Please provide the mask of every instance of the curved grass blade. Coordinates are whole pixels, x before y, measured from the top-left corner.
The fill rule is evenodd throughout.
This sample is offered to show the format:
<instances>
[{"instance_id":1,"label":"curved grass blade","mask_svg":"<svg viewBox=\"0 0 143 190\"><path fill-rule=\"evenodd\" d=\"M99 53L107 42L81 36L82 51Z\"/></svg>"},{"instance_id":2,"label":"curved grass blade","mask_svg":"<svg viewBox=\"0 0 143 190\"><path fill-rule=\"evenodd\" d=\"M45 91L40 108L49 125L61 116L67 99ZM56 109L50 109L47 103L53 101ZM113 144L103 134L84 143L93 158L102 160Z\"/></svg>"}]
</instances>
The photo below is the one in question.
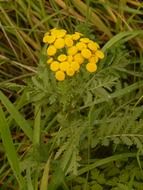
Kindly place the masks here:
<instances>
[{"instance_id":1,"label":"curved grass blade","mask_svg":"<svg viewBox=\"0 0 143 190\"><path fill-rule=\"evenodd\" d=\"M143 35L143 31L142 30L138 30L136 31L132 31L122 32L118 34L113 37L103 46L102 50L105 51L110 48L115 44L121 42L119 43L123 42L122 43L127 41L139 35Z\"/></svg>"},{"instance_id":2,"label":"curved grass blade","mask_svg":"<svg viewBox=\"0 0 143 190\"><path fill-rule=\"evenodd\" d=\"M20 127L24 132L31 141L32 139L32 129L31 129L29 124L24 118L18 111L15 107L1 91L0 92L0 99L5 107L6 107L7 111L8 111L15 121Z\"/></svg>"},{"instance_id":3,"label":"curved grass blade","mask_svg":"<svg viewBox=\"0 0 143 190\"><path fill-rule=\"evenodd\" d=\"M78 176L79 176L95 168L111 162L124 159L127 158L131 158L129 157L133 158L137 156L137 153L122 153L124 154L120 154L112 156L106 158L100 159L96 161L92 164L90 164L84 167L78 171ZM71 180L76 176L70 176L66 178L68 179L66 180Z\"/></svg>"},{"instance_id":4,"label":"curved grass blade","mask_svg":"<svg viewBox=\"0 0 143 190\"><path fill-rule=\"evenodd\" d=\"M25 185L24 180L21 174L20 169L18 156L15 149L12 138L10 132L8 124L3 111L1 107L0 109L0 130L3 146L4 146L6 155L12 170L19 184L19 186L23 188Z\"/></svg>"}]
</instances>

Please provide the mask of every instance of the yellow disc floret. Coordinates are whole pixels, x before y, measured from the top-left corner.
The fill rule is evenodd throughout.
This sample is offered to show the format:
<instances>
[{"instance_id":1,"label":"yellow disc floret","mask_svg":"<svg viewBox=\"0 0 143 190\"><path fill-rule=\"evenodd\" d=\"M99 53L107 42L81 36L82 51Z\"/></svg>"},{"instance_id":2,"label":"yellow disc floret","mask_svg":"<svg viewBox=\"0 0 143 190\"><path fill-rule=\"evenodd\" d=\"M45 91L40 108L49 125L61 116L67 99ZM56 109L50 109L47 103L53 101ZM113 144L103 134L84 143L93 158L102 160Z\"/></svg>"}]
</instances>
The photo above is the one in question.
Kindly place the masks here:
<instances>
[{"instance_id":1,"label":"yellow disc floret","mask_svg":"<svg viewBox=\"0 0 143 190\"><path fill-rule=\"evenodd\" d=\"M73 46L73 41L71 37L67 37L66 35L65 40L65 44L68 48L69 47Z\"/></svg>"},{"instance_id":2,"label":"yellow disc floret","mask_svg":"<svg viewBox=\"0 0 143 190\"><path fill-rule=\"evenodd\" d=\"M65 61L63 62L61 62L60 65L60 70L63 71L67 71L67 69L68 69L70 65L69 62Z\"/></svg>"},{"instance_id":3,"label":"yellow disc floret","mask_svg":"<svg viewBox=\"0 0 143 190\"><path fill-rule=\"evenodd\" d=\"M67 58L68 63L69 62L73 61L73 56L72 55L68 55Z\"/></svg>"},{"instance_id":4,"label":"yellow disc floret","mask_svg":"<svg viewBox=\"0 0 143 190\"><path fill-rule=\"evenodd\" d=\"M81 42L78 42L76 45L77 49L80 51L87 47L85 43Z\"/></svg>"},{"instance_id":5,"label":"yellow disc floret","mask_svg":"<svg viewBox=\"0 0 143 190\"><path fill-rule=\"evenodd\" d=\"M89 59L91 56L92 55L90 50L85 48L85 50L84 48L81 52L81 54L84 58Z\"/></svg>"},{"instance_id":6,"label":"yellow disc floret","mask_svg":"<svg viewBox=\"0 0 143 190\"><path fill-rule=\"evenodd\" d=\"M43 42L46 43L51 44L55 41L56 37L52 35L53 36L45 35L43 39Z\"/></svg>"},{"instance_id":7,"label":"yellow disc floret","mask_svg":"<svg viewBox=\"0 0 143 190\"><path fill-rule=\"evenodd\" d=\"M57 38L61 38L65 36L66 34L66 30L62 29L57 29L55 28L50 30L51 34L52 35L56 37Z\"/></svg>"},{"instance_id":8,"label":"yellow disc floret","mask_svg":"<svg viewBox=\"0 0 143 190\"><path fill-rule=\"evenodd\" d=\"M80 38L81 34L77 32L74 32L76 33L72 35L72 39L74 40L78 40Z\"/></svg>"},{"instance_id":9,"label":"yellow disc floret","mask_svg":"<svg viewBox=\"0 0 143 190\"><path fill-rule=\"evenodd\" d=\"M70 65L71 67L74 71L78 71L80 68L80 66L78 62L72 61Z\"/></svg>"},{"instance_id":10,"label":"yellow disc floret","mask_svg":"<svg viewBox=\"0 0 143 190\"><path fill-rule=\"evenodd\" d=\"M47 54L48 56L52 56L55 55L57 50L54 45L50 45L47 50Z\"/></svg>"},{"instance_id":11,"label":"yellow disc floret","mask_svg":"<svg viewBox=\"0 0 143 190\"><path fill-rule=\"evenodd\" d=\"M100 46L96 43L91 41L91 42L88 43L88 48L93 51L96 51L99 47Z\"/></svg>"},{"instance_id":12,"label":"yellow disc floret","mask_svg":"<svg viewBox=\"0 0 143 190\"><path fill-rule=\"evenodd\" d=\"M55 61L54 61L50 64L50 68L52 71L56 71L59 70L60 66L59 62Z\"/></svg>"},{"instance_id":13,"label":"yellow disc floret","mask_svg":"<svg viewBox=\"0 0 143 190\"><path fill-rule=\"evenodd\" d=\"M78 53L74 55L74 61L79 62L77 63L82 64L84 61L84 59L82 55L80 54L82 53Z\"/></svg>"},{"instance_id":14,"label":"yellow disc floret","mask_svg":"<svg viewBox=\"0 0 143 190\"><path fill-rule=\"evenodd\" d=\"M65 46L65 42L63 38L59 38L55 40L54 45L57 49L61 49Z\"/></svg>"},{"instance_id":15,"label":"yellow disc floret","mask_svg":"<svg viewBox=\"0 0 143 190\"><path fill-rule=\"evenodd\" d=\"M99 50L98 49L95 53L98 58L103 59L104 57L104 53L101 51Z\"/></svg>"},{"instance_id":16,"label":"yellow disc floret","mask_svg":"<svg viewBox=\"0 0 143 190\"><path fill-rule=\"evenodd\" d=\"M62 71L57 71L55 74L55 78L59 81L63 81L65 78L65 73Z\"/></svg>"},{"instance_id":17,"label":"yellow disc floret","mask_svg":"<svg viewBox=\"0 0 143 190\"><path fill-rule=\"evenodd\" d=\"M66 30L62 29L58 30L58 31L56 35L57 38L61 38L65 36L67 32Z\"/></svg>"},{"instance_id":18,"label":"yellow disc floret","mask_svg":"<svg viewBox=\"0 0 143 190\"><path fill-rule=\"evenodd\" d=\"M64 54L60 54L57 59L58 59L58 61L62 62L66 60L67 58L68 57Z\"/></svg>"},{"instance_id":19,"label":"yellow disc floret","mask_svg":"<svg viewBox=\"0 0 143 190\"><path fill-rule=\"evenodd\" d=\"M69 76L73 76L75 73L74 69L70 67L66 70L66 74Z\"/></svg>"},{"instance_id":20,"label":"yellow disc floret","mask_svg":"<svg viewBox=\"0 0 143 190\"><path fill-rule=\"evenodd\" d=\"M91 73L96 71L97 69L97 65L93 63L87 63L86 66L87 71L91 72Z\"/></svg>"},{"instance_id":21,"label":"yellow disc floret","mask_svg":"<svg viewBox=\"0 0 143 190\"><path fill-rule=\"evenodd\" d=\"M96 64L98 61L99 60L97 56L93 56L88 59L90 63L92 63Z\"/></svg>"},{"instance_id":22,"label":"yellow disc floret","mask_svg":"<svg viewBox=\"0 0 143 190\"><path fill-rule=\"evenodd\" d=\"M76 54L78 50L76 46L73 46L69 48L68 51L68 55L75 55Z\"/></svg>"},{"instance_id":23,"label":"yellow disc floret","mask_svg":"<svg viewBox=\"0 0 143 190\"><path fill-rule=\"evenodd\" d=\"M81 38L80 41L84 43L89 43L90 41L90 39L88 38Z\"/></svg>"}]
</instances>

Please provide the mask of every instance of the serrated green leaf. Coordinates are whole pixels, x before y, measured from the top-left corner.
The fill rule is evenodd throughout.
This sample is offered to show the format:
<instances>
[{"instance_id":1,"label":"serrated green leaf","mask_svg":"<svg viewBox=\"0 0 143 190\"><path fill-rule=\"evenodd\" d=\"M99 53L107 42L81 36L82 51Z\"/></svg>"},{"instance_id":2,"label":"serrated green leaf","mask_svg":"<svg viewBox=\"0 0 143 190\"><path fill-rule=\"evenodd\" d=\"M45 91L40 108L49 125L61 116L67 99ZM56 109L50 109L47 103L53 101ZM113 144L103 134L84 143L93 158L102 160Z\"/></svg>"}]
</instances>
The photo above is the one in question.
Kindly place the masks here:
<instances>
[{"instance_id":1,"label":"serrated green leaf","mask_svg":"<svg viewBox=\"0 0 143 190\"><path fill-rule=\"evenodd\" d=\"M133 144L132 140L130 138L126 136L122 136L120 137L123 143L129 146L132 146Z\"/></svg>"},{"instance_id":2,"label":"serrated green leaf","mask_svg":"<svg viewBox=\"0 0 143 190\"><path fill-rule=\"evenodd\" d=\"M103 188L100 184L96 183L95 184L91 186L91 190L103 190Z\"/></svg>"}]
</instances>

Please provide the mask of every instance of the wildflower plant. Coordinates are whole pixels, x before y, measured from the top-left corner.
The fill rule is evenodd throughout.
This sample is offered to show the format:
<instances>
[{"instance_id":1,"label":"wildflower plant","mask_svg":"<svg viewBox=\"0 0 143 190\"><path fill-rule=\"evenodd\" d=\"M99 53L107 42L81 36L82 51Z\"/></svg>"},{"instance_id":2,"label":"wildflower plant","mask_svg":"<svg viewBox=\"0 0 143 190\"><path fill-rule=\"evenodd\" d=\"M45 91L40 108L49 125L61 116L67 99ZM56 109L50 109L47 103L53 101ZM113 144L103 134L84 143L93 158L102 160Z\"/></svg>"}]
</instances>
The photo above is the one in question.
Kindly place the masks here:
<instances>
[{"instance_id":1,"label":"wildflower plant","mask_svg":"<svg viewBox=\"0 0 143 190\"><path fill-rule=\"evenodd\" d=\"M123 98L113 104L113 98L118 98L120 91L124 92L124 89L119 89L117 94L116 91L120 85L119 81L123 76L118 71L119 68L125 67L124 62L129 66L130 60L127 53L125 54L126 50L118 51L124 47L115 46L107 51L107 48L115 41L109 41L103 48L107 55L104 59L104 54L98 43L91 40L80 33L68 34L66 30L60 29L53 29L44 35L43 41L45 45L41 54L39 66L36 75L32 77L32 80L27 91L29 97L29 101L35 106L35 113L36 117L41 117L42 122L37 131L42 131L42 134L46 134L50 132L51 136L47 143L47 145L43 144L41 137L39 133L38 146L36 141L36 152L40 158L37 159L47 160L44 151L50 156L52 149L52 158L51 165L54 169L55 175L58 170L65 175L78 175L78 171L82 168L83 161L88 162L90 158L90 150L102 145L110 148L110 142L115 140L115 144L118 143L130 145L134 144L141 147L139 142L135 144L131 134L128 138L128 134L134 133L130 131L133 122L128 122L129 129L124 128L122 131L121 117L127 118L124 112L117 121L110 124L110 129L109 131L108 117L112 113L112 109L122 105ZM120 138L124 132L125 129L127 138ZM138 84L129 88L138 88ZM39 116L37 109L41 111L41 116ZM99 68L97 73L97 62ZM108 66L112 63L112 67ZM58 163L56 167L54 163ZM132 112L130 118L132 118ZM48 189L54 189L53 187ZM103 60L99 62L102 58ZM140 128L138 130L139 133Z\"/></svg>"},{"instance_id":2,"label":"wildflower plant","mask_svg":"<svg viewBox=\"0 0 143 190\"><path fill-rule=\"evenodd\" d=\"M98 43L93 41L88 38L84 37L82 33L76 32L73 34L68 34L66 30L62 29L58 29L54 28L55 29L52 29L44 35L43 42L47 44L47 63L49 66L50 70L54 72L55 76L55 77L58 81L62 81L66 79L66 77L71 77L73 76L81 70L81 67L84 67L87 71L91 73L96 72L97 68L97 63L99 60L104 58L104 54L100 49L100 47Z\"/></svg>"}]
</instances>

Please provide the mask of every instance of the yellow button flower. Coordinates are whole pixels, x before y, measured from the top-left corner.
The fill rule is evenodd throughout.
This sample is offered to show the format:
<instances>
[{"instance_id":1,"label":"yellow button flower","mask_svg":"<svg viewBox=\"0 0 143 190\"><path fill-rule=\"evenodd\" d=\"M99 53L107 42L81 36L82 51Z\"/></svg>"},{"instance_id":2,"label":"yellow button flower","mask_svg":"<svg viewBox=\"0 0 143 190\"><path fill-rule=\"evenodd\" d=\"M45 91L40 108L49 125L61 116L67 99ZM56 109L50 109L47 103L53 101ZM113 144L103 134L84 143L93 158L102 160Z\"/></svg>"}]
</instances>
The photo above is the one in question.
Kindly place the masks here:
<instances>
[{"instance_id":1,"label":"yellow button flower","mask_svg":"<svg viewBox=\"0 0 143 190\"><path fill-rule=\"evenodd\" d=\"M96 71L97 67L96 63L97 63L99 59L103 59L104 58L104 54L101 50L97 42L95 42L89 39L90 38L83 37L83 34L76 32L73 34L67 34L67 31L63 29L59 29L55 28L49 31L45 34L43 38L43 42L48 44L47 51L47 55L49 56L47 62L49 65L51 71L55 72L55 78L59 81L63 81L66 77L66 75L72 77L75 73L79 71L80 69L81 64L85 62L86 66L85 66L87 71L91 72L91 73Z\"/></svg>"},{"instance_id":2,"label":"yellow button flower","mask_svg":"<svg viewBox=\"0 0 143 190\"><path fill-rule=\"evenodd\" d=\"M65 78L65 73L62 71L57 71L55 74L55 78L59 81L63 81Z\"/></svg>"},{"instance_id":3,"label":"yellow button flower","mask_svg":"<svg viewBox=\"0 0 143 190\"><path fill-rule=\"evenodd\" d=\"M91 41L91 42L88 43L88 48L93 51L96 51L99 47L100 46L96 43Z\"/></svg>"},{"instance_id":4,"label":"yellow button flower","mask_svg":"<svg viewBox=\"0 0 143 190\"><path fill-rule=\"evenodd\" d=\"M89 43L90 41L90 39L88 38L81 38L80 41L84 43Z\"/></svg>"},{"instance_id":5,"label":"yellow button flower","mask_svg":"<svg viewBox=\"0 0 143 190\"><path fill-rule=\"evenodd\" d=\"M98 57L97 56L93 56L89 58L89 62L92 63L96 64L98 61Z\"/></svg>"},{"instance_id":6,"label":"yellow button flower","mask_svg":"<svg viewBox=\"0 0 143 190\"><path fill-rule=\"evenodd\" d=\"M55 55L57 50L54 45L50 45L47 50L47 52L48 56L52 56Z\"/></svg>"},{"instance_id":7,"label":"yellow button flower","mask_svg":"<svg viewBox=\"0 0 143 190\"><path fill-rule=\"evenodd\" d=\"M85 43L81 42L78 42L76 45L77 49L80 51L85 48L87 47Z\"/></svg>"},{"instance_id":8,"label":"yellow button flower","mask_svg":"<svg viewBox=\"0 0 143 190\"><path fill-rule=\"evenodd\" d=\"M78 40L80 37L81 36L80 33L76 32L74 32L76 33L72 35L72 39L74 40Z\"/></svg>"},{"instance_id":9,"label":"yellow button flower","mask_svg":"<svg viewBox=\"0 0 143 190\"><path fill-rule=\"evenodd\" d=\"M65 42L63 38L59 38L55 40L57 41L54 42L54 46L58 49L62 49L65 45Z\"/></svg>"},{"instance_id":10,"label":"yellow button flower","mask_svg":"<svg viewBox=\"0 0 143 190\"><path fill-rule=\"evenodd\" d=\"M66 70L66 74L69 76L73 76L75 73L74 69L70 67Z\"/></svg>"},{"instance_id":11,"label":"yellow button flower","mask_svg":"<svg viewBox=\"0 0 143 190\"><path fill-rule=\"evenodd\" d=\"M68 55L67 58L68 63L69 62L73 61L73 56L72 55Z\"/></svg>"},{"instance_id":12,"label":"yellow button flower","mask_svg":"<svg viewBox=\"0 0 143 190\"><path fill-rule=\"evenodd\" d=\"M57 59L58 59L58 61L62 62L66 60L67 58L68 57L64 54L60 54Z\"/></svg>"},{"instance_id":13,"label":"yellow button flower","mask_svg":"<svg viewBox=\"0 0 143 190\"><path fill-rule=\"evenodd\" d=\"M73 46L73 41L71 37L65 37L65 44L68 48L69 47Z\"/></svg>"},{"instance_id":14,"label":"yellow button flower","mask_svg":"<svg viewBox=\"0 0 143 190\"><path fill-rule=\"evenodd\" d=\"M85 48L85 50L84 48L81 52L81 54L84 58L89 59L91 56L92 55L90 50Z\"/></svg>"},{"instance_id":15,"label":"yellow button flower","mask_svg":"<svg viewBox=\"0 0 143 190\"><path fill-rule=\"evenodd\" d=\"M98 49L95 53L98 58L103 59L104 57L104 53L101 51L99 50Z\"/></svg>"},{"instance_id":16,"label":"yellow button flower","mask_svg":"<svg viewBox=\"0 0 143 190\"><path fill-rule=\"evenodd\" d=\"M68 54L71 55L75 55L76 54L78 50L76 46L73 46L68 49Z\"/></svg>"},{"instance_id":17,"label":"yellow button flower","mask_svg":"<svg viewBox=\"0 0 143 190\"><path fill-rule=\"evenodd\" d=\"M96 71L97 69L97 65L93 63L87 63L86 66L87 71L91 72L91 73Z\"/></svg>"},{"instance_id":18,"label":"yellow button flower","mask_svg":"<svg viewBox=\"0 0 143 190\"><path fill-rule=\"evenodd\" d=\"M71 67L74 71L78 71L80 68L80 67L79 63L78 63L74 61L72 61L70 65Z\"/></svg>"},{"instance_id":19,"label":"yellow button flower","mask_svg":"<svg viewBox=\"0 0 143 190\"><path fill-rule=\"evenodd\" d=\"M65 36L67 32L67 31L63 29L59 29L53 28L55 29L50 30L52 35L56 37L57 38L61 38Z\"/></svg>"},{"instance_id":20,"label":"yellow button flower","mask_svg":"<svg viewBox=\"0 0 143 190\"><path fill-rule=\"evenodd\" d=\"M55 28L54 28L50 30L51 34L52 35L56 37L57 37L58 33L59 33L59 29Z\"/></svg>"},{"instance_id":21,"label":"yellow button flower","mask_svg":"<svg viewBox=\"0 0 143 190\"><path fill-rule=\"evenodd\" d=\"M72 34L67 34L63 37L65 38L68 37L66 38L71 38L72 40Z\"/></svg>"},{"instance_id":22,"label":"yellow button flower","mask_svg":"<svg viewBox=\"0 0 143 190\"><path fill-rule=\"evenodd\" d=\"M46 43L51 44L55 41L56 37L54 36L45 35L43 39L43 42Z\"/></svg>"},{"instance_id":23,"label":"yellow button flower","mask_svg":"<svg viewBox=\"0 0 143 190\"><path fill-rule=\"evenodd\" d=\"M69 62L65 61L63 62L61 62L60 65L60 70L63 71L67 71L67 69L68 69L70 65Z\"/></svg>"},{"instance_id":24,"label":"yellow button flower","mask_svg":"<svg viewBox=\"0 0 143 190\"><path fill-rule=\"evenodd\" d=\"M77 63L82 64L84 61L84 59L82 55L80 54L82 53L78 53L74 55L74 61L79 62Z\"/></svg>"},{"instance_id":25,"label":"yellow button flower","mask_svg":"<svg viewBox=\"0 0 143 190\"><path fill-rule=\"evenodd\" d=\"M57 38L61 38L65 36L67 32L66 30L62 29L60 29L57 34Z\"/></svg>"},{"instance_id":26,"label":"yellow button flower","mask_svg":"<svg viewBox=\"0 0 143 190\"><path fill-rule=\"evenodd\" d=\"M59 62L55 61L54 61L50 64L50 68L52 71L56 71L59 70L60 66Z\"/></svg>"},{"instance_id":27,"label":"yellow button flower","mask_svg":"<svg viewBox=\"0 0 143 190\"><path fill-rule=\"evenodd\" d=\"M47 64L51 64L49 63L53 62L53 58L52 57L47 60Z\"/></svg>"}]
</instances>

